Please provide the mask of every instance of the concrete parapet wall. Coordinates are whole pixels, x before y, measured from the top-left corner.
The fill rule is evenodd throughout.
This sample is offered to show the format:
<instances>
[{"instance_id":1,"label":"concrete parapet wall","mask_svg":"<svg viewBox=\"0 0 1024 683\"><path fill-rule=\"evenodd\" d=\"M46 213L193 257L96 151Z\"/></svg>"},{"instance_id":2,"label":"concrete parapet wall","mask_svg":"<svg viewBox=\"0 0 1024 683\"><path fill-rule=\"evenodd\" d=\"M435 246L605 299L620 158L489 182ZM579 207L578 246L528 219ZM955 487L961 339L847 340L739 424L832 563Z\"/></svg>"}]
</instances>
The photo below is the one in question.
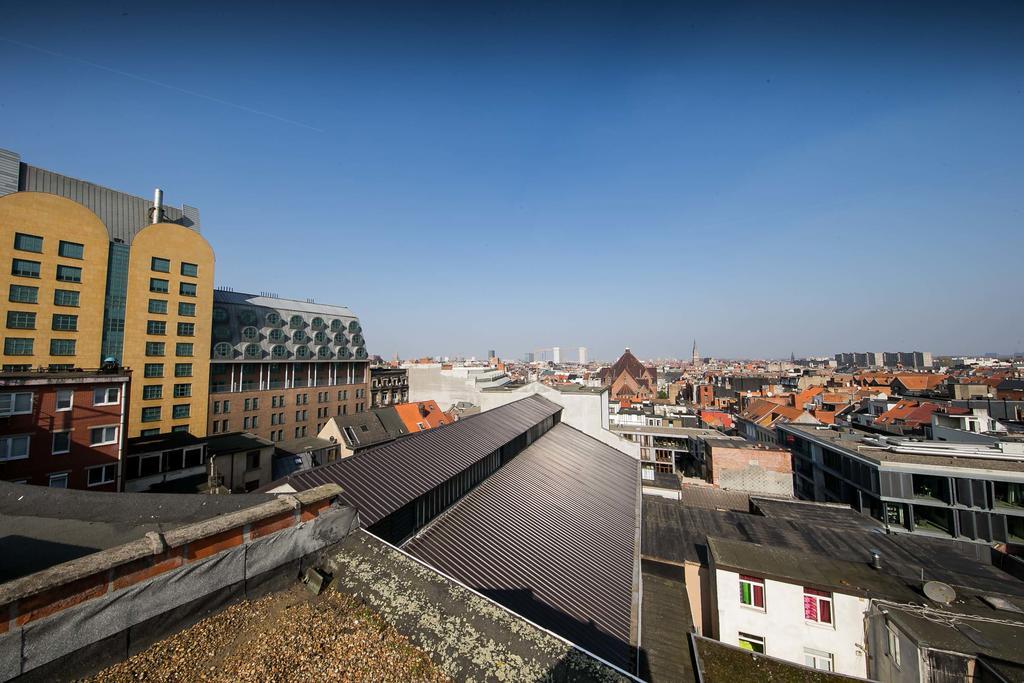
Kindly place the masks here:
<instances>
[{"instance_id":1,"label":"concrete parapet wall","mask_svg":"<svg viewBox=\"0 0 1024 683\"><path fill-rule=\"evenodd\" d=\"M298 576L304 559L338 542L359 525L356 510L333 504L342 488L331 484L189 525L92 554L0 585L0 682L25 674L51 680L85 675L89 660L98 659L96 668L119 661L176 630L185 622L194 621L228 602L247 597L274 572L284 572L289 582Z\"/></svg>"}]
</instances>

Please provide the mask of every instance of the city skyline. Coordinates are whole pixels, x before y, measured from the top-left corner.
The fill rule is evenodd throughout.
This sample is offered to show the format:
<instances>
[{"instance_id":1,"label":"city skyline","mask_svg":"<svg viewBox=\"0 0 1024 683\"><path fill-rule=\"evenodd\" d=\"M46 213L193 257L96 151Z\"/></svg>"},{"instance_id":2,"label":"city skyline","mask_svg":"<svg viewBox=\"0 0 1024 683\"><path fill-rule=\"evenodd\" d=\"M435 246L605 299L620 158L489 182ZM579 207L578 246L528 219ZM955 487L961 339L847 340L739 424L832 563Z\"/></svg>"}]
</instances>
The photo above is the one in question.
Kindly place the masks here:
<instances>
[{"instance_id":1,"label":"city skyline","mask_svg":"<svg viewBox=\"0 0 1024 683\"><path fill-rule=\"evenodd\" d=\"M1002 3L892 8L730 5L707 10L673 6L559 5L404 7L400 12L353 6L310 8L304 14L254 3L242 14L224 13L182 2L172 7L108 11L70 4L44 16L32 5L10 8L0 52L8 65L1 147L18 150L31 163L143 196L162 186L170 202L203 206L205 235L218 255L216 284L350 305L373 331L367 349L384 357L480 353L494 343L499 354L519 358L542 338L587 344L591 358L613 359L627 343L645 357L683 357L695 333L707 355L726 357L824 356L852 349L929 348L937 355L1024 351L1024 318L994 301L1011 293L1021 246L1024 103L1018 77L1024 54L1016 34L1024 9ZM621 281L615 271L629 252L648 264L642 286ZM411 281L444 291L443 301L425 307L407 294ZM256 267L268 243L284 266L273 279ZM268 25L275 25L275 50L241 37ZM153 26L173 27L175 41L156 41ZM648 321L621 337L622 318ZM986 257L957 259L965 242ZM389 277L381 277L377 256L389 260Z\"/></svg>"}]
</instances>

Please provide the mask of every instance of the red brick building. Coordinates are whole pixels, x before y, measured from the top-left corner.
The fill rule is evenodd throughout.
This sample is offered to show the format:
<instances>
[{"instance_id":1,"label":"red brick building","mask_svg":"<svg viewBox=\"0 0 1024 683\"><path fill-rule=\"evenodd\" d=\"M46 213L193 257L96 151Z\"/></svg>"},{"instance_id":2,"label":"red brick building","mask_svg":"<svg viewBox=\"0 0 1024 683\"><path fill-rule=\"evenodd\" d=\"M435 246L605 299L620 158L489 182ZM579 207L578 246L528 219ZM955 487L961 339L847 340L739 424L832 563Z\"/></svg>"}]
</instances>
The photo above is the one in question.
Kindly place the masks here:
<instances>
[{"instance_id":1,"label":"red brick building","mask_svg":"<svg viewBox=\"0 0 1024 683\"><path fill-rule=\"evenodd\" d=\"M649 401L657 396L657 368L645 366L626 348L624 352L616 362L609 368L602 368L599 373L602 384L610 387L610 396L612 401L621 402L638 402Z\"/></svg>"},{"instance_id":2,"label":"red brick building","mask_svg":"<svg viewBox=\"0 0 1024 683\"><path fill-rule=\"evenodd\" d=\"M115 371L17 372L0 373L0 480L44 486L109 491L120 490L120 462L124 441L124 429L130 371L119 369Z\"/></svg>"}]
</instances>

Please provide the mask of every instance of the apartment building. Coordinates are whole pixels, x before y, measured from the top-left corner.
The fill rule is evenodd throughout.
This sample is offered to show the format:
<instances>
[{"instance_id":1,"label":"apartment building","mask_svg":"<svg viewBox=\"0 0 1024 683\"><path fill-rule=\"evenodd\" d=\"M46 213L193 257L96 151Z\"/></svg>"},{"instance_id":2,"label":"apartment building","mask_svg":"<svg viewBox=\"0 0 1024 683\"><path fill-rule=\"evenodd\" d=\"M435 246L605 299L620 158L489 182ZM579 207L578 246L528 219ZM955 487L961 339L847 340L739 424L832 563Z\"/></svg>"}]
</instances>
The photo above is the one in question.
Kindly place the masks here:
<instances>
[{"instance_id":1,"label":"apartment building","mask_svg":"<svg viewBox=\"0 0 1024 683\"><path fill-rule=\"evenodd\" d=\"M180 208L165 206L159 189L151 201L29 165L15 153L0 149L0 253L10 264L0 269L0 290L7 298L3 335L2 370L16 373L41 368L55 372L97 367L109 360L134 370L125 428L129 437L183 431L205 436L207 380L204 361L200 372L195 360L208 358L214 260L212 250L199 231L199 210L185 205Z\"/></svg>"},{"instance_id":2,"label":"apartment building","mask_svg":"<svg viewBox=\"0 0 1024 683\"><path fill-rule=\"evenodd\" d=\"M408 369L384 366L370 367L370 378L371 408L378 408L408 402L409 396Z\"/></svg>"},{"instance_id":3,"label":"apartment building","mask_svg":"<svg viewBox=\"0 0 1024 683\"><path fill-rule=\"evenodd\" d=\"M215 435L242 430L276 442L318 435L331 418L362 412L370 408L368 356L359 320L347 307L222 290L213 293L208 432Z\"/></svg>"},{"instance_id":4,"label":"apartment building","mask_svg":"<svg viewBox=\"0 0 1024 683\"><path fill-rule=\"evenodd\" d=\"M119 368L105 370L9 372L0 373L0 480L46 486L107 491L121 490L123 445L130 373Z\"/></svg>"}]
</instances>

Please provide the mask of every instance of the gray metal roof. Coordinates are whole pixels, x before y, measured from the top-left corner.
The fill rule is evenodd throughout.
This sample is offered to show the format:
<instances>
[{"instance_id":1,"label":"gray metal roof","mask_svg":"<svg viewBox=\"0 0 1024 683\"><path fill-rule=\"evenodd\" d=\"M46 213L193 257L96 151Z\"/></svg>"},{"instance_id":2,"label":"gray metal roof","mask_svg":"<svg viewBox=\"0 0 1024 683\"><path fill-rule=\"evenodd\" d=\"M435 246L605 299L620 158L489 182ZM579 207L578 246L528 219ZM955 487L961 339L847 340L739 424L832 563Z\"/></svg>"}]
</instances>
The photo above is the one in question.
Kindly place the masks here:
<instances>
[{"instance_id":1,"label":"gray metal roof","mask_svg":"<svg viewBox=\"0 0 1024 683\"><path fill-rule=\"evenodd\" d=\"M633 595L638 571L636 540L639 470L638 461L560 422L463 498L402 548L406 551L535 622L623 668L631 669L630 644L636 642Z\"/></svg>"},{"instance_id":2,"label":"gray metal roof","mask_svg":"<svg viewBox=\"0 0 1024 683\"><path fill-rule=\"evenodd\" d=\"M298 492L326 483L338 483L344 490L342 496L359 510L361 521L365 527L373 524L478 462L533 426L561 410L560 406L538 395L533 395L489 411L460 420L452 424L409 435L390 443L375 447L336 462L292 475L288 478L271 484L271 488L287 483Z\"/></svg>"},{"instance_id":3,"label":"gray metal roof","mask_svg":"<svg viewBox=\"0 0 1024 683\"><path fill-rule=\"evenodd\" d=\"M347 307L335 305L303 301L299 300L217 289L214 293L214 304L241 305L263 307L276 310L282 313L291 313L341 317L346 319L346 323L355 318L355 314Z\"/></svg>"}]
</instances>

